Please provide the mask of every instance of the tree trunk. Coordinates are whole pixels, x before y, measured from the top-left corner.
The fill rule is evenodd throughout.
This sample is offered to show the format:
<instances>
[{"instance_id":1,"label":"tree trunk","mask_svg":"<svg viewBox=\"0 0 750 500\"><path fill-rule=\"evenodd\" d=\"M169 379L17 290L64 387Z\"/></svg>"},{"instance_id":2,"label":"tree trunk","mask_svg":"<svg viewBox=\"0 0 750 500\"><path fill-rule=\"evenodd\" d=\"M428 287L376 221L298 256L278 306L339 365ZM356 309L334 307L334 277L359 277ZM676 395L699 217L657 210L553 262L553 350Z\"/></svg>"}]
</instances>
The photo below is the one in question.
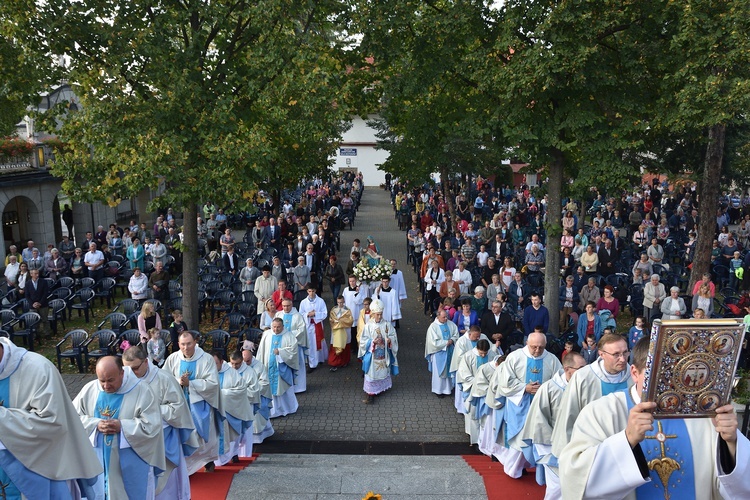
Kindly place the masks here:
<instances>
[{"instance_id":1,"label":"tree trunk","mask_svg":"<svg viewBox=\"0 0 750 500\"><path fill-rule=\"evenodd\" d=\"M445 201L448 207L448 212L451 226L447 230L452 233L454 227L457 221L454 199L455 199L455 192L449 187L450 185L448 181L448 168L443 165L440 169L440 173L444 196Z\"/></svg>"},{"instance_id":2,"label":"tree trunk","mask_svg":"<svg viewBox=\"0 0 750 500\"><path fill-rule=\"evenodd\" d=\"M564 159L563 154L560 150L555 148L552 152L552 161L549 167L548 194L546 231L544 296L545 300L545 305L548 309L550 318L549 333L559 336L559 303L558 299L560 282L560 245L562 230L561 218L562 206L561 199L564 165Z\"/></svg>"},{"instance_id":3,"label":"tree trunk","mask_svg":"<svg viewBox=\"0 0 750 500\"><path fill-rule=\"evenodd\" d=\"M198 269L197 264L198 257L197 240L197 205L191 204L184 208L183 230L184 234L183 241L183 251L182 296L184 320L190 329L199 330L199 324Z\"/></svg>"},{"instance_id":4,"label":"tree trunk","mask_svg":"<svg viewBox=\"0 0 750 500\"><path fill-rule=\"evenodd\" d=\"M708 135L708 141L705 158L703 174L699 196L699 219L695 252L688 293L691 291L696 281L700 280L704 273L710 273L710 259L712 244L716 234L716 210L720 184L720 180L725 140L726 126L722 124L718 124L709 128Z\"/></svg>"}]
</instances>

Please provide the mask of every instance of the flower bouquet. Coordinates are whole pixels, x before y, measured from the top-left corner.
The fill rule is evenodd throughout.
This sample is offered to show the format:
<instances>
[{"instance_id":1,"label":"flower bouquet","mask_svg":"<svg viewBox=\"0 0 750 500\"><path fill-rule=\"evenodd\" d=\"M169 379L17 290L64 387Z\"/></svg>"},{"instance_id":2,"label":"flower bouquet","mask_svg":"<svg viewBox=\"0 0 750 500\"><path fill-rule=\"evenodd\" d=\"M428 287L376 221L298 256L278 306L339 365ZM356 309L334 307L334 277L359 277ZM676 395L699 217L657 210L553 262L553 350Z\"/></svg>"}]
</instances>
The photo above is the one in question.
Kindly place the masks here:
<instances>
[{"instance_id":1,"label":"flower bouquet","mask_svg":"<svg viewBox=\"0 0 750 500\"><path fill-rule=\"evenodd\" d=\"M385 259L381 259L375 266L371 266L369 262L365 259L362 259L353 270L353 274L359 283L367 283L368 285L373 282L379 282L383 277L392 275L392 267L389 261Z\"/></svg>"}]
</instances>

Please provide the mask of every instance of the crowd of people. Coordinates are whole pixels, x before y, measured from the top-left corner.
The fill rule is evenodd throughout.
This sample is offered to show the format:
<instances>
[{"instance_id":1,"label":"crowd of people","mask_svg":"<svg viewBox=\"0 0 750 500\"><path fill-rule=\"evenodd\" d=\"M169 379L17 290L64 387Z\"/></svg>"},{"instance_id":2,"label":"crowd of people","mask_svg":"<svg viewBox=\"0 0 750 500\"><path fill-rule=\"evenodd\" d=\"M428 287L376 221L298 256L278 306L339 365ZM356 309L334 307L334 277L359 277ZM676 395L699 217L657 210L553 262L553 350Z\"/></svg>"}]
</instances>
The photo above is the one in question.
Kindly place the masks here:
<instances>
[{"instance_id":1,"label":"crowd of people","mask_svg":"<svg viewBox=\"0 0 750 500\"><path fill-rule=\"evenodd\" d=\"M453 224L441 191L427 187L412 189L395 182L391 197L402 227L407 229L407 249L422 286L425 313L435 317L426 333L425 354L431 374L431 390L439 399L452 395L456 410L464 416L464 428L472 445L501 463L506 474L516 479L535 466L538 483L546 485L546 498L608 498L642 494L649 488L661 498L684 495L739 498L748 495L750 484L743 476L747 471L748 440L737 429L737 419L731 404L716 409L716 417L692 428L691 420L655 420L651 413L654 403L640 403L649 338L649 323L657 318L712 317L717 289L731 287L723 293L738 293L739 280L724 279L718 267L698 281L688 295L676 283L688 273L676 260L690 262L695 242L694 193L688 191L662 198L663 186L654 184L616 201L604 202L599 194L592 205L593 225L579 224L577 204L570 199L560 217L563 228L559 296L548 300L560 300L559 337L549 335L550 315L542 301L546 237L542 221L547 219L545 199L537 201L523 185L519 190L497 189L478 177L469 203L463 193L454 200L457 221ZM701 474L681 471L673 477L647 463L650 459L683 460L681 453L692 445L700 453ZM625 305L633 311L633 327L617 330L617 319ZM719 259L734 257L736 242L726 236ZM650 446L666 433L676 440L673 447ZM670 245L679 259L668 259L663 246ZM686 208L693 214L687 224L684 215ZM662 281L674 282L667 293ZM620 471L616 479L609 477L613 469ZM697 438L698 429L711 439ZM629 243L621 234L632 234Z\"/></svg>"}]
</instances>

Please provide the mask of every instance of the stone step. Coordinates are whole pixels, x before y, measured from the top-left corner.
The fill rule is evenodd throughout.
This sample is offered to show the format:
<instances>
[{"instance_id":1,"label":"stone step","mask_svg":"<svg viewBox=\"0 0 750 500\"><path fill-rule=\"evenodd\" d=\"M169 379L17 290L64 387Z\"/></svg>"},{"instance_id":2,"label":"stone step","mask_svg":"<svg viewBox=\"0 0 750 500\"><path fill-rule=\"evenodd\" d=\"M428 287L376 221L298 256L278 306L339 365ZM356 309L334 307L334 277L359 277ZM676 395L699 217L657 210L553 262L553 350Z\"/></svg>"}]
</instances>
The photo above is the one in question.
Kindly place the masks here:
<instances>
[{"instance_id":1,"label":"stone step","mask_svg":"<svg viewBox=\"0 0 750 500\"><path fill-rule=\"evenodd\" d=\"M453 499L477 500L485 499L486 495L482 478L458 456L419 457L411 456L376 456L292 455L274 454L260 456L253 464L236 475L228 498L284 498L339 499L360 499L369 491L382 494L384 498L393 499L408 498L444 500Z\"/></svg>"}]
</instances>

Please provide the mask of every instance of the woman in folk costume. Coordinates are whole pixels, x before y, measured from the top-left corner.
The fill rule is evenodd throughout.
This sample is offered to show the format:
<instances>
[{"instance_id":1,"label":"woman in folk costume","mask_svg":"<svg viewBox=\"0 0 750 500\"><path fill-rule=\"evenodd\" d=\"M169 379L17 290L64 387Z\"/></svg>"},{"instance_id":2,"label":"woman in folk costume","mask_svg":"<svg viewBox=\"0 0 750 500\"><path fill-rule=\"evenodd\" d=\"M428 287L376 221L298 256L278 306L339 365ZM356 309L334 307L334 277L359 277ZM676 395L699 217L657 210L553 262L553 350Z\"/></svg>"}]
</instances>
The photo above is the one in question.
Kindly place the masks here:
<instances>
[{"instance_id":1,"label":"woman in folk costume","mask_svg":"<svg viewBox=\"0 0 750 500\"><path fill-rule=\"evenodd\" d=\"M328 362L331 372L335 372L339 367L343 367L349 364L351 356L351 330L354 320L351 309L346 306L342 295L337 298L337 306L331 309L329 315L329 319L331 326L331 348L329 349Z\"/></svg>"},{"instance_id":2,"label":"woman in folk costume","mask_svg":"<svg viewBox=\"0 0 750 500\"><path fill-rule=\"evenodd\" d=\"M367 395L363 402L369 404L374 403L374 397L392 387L392 375L398 375L398 364L397 360L398 342L395 328L387 321L382 320L384 307L382 301L375 299L370 306L370 318L362 333L359 346L358 356L362 361L362 368L364 372L364 384L363 388Z\"/></svg>"}]
</instances>

